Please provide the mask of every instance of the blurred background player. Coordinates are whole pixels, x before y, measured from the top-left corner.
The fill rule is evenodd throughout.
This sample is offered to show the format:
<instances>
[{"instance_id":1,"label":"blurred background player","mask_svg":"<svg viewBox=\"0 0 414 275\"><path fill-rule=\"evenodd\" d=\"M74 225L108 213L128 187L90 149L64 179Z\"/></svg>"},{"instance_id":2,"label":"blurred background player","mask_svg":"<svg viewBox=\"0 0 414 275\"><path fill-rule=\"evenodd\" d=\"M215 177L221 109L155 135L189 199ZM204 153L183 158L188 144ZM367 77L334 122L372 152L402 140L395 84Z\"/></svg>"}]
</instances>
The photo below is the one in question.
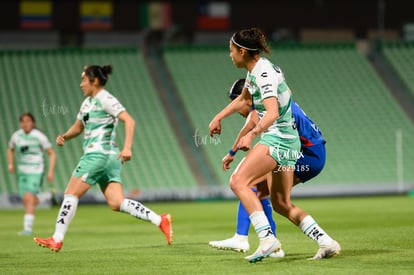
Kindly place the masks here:
<instances>
[{"instance_id":1,"label":"blurred background player","mask_svg":"<svg viewBox=\"0 0 414 275\"><path fill-rule=\"evenodd\" d=\"M301 141L301 149L302 153L298 159L295 168L294 175L295 173L294 185L305 182L318 175L323 168L326 160L325 141L320 130L317 126L303 111L296 102L292 101L292 113ZM237 225L235 235L231 238L219 241L213 241L209 242L210 246L220 249L228 249L243 252L249 251L248 233L250 225L250 221L247 212L239 201L237 216ZM264 180L259 178L257 186L254 191L257 192L266 214L266 215L276 235L276 225L272 216L272 207L268 198L268 181L271 185L271 173ZM247 118L245 127L250 128L256 123L258 118L256 114L251 114L251 112L255 112L252 102L244 106L239 112L243 117ZM246 79L240 79L235 81L228 93L229 98L233 100L240 95ZM270 257L280 258L285 256L283 250L270 254ZM227 154L223 159L223 163L229 163L234 160L234 156ZM233 149L236 150L237 138Z\"/></svg>"},{"instance_id":2,"label":"blurred background player","mask_svg":"<svg viewBox=\"0 0 414 275\"><path fill-rule=\"evenodd\" d=\"M64 198L56 220L55 231L52 237L44 238L35 237L34 242L55 252L60 251L65 235L72 220L75 215L79 199L93 186L98 184L112 210L127 213L139 219L149 221L161 229L167 240L167 244L171 244L173 235L170 214L159 215L145 206L140 202L125 198L122 185L121 172L123 163L131 160L135 124L134 120L119 101L105 89L105 85L112 70L112 66L108 65L101 66L93 65L84 67L81 77L80 87L86 97L81 106L75 122L64 134L58 136L56 140L57 145L63 146L66 141L75 137L84 132L84 140L83 145L84 153L74 171L65 191ZM115 142L115 133L118 120L124 122L125 134L123 147L121 152Z\"/></svg>"},{"instance_id":3,"label":"blurred background player","mask_svg":"<svg viewBox=\"0 0 414 275\"><path fill-rule=\"evenodd\" d=\"M44 152L46 152L49 158L49 166L47 174L47 179L50 185L53 183L56 158L55 153L49 140L43 132L35 128L35 118L31 113L27 112L20 115L20 129L13 133L8 145L8 152L7 156L8 162L8 170L11 174L16 172L17 177L19 194L22 199L25 211L23 222L23 231L19 231L19 235L31 235L33 231L33 227L35 218L35 208L39 201L38 194L40 190L43 180L45 162L44 161ZM14 162L16 154L17 171L16 171Z\"/></svg>"}]
</instances>

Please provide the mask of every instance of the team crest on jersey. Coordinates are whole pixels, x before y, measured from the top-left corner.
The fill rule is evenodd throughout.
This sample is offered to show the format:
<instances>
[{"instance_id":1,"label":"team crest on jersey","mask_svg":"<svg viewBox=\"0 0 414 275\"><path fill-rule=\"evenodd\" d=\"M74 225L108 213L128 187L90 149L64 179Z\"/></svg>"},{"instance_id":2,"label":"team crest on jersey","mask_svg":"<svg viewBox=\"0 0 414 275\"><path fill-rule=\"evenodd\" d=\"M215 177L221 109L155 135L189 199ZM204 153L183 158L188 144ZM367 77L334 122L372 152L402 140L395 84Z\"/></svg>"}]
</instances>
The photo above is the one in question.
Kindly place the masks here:
<instances>
[{"instance_id":1,"label":"team crest on jersey","mask_svg":"<svg viewBox=\"0 0 414 275\"><path fill-rule=\"evenodd\" d=\"M246 79L245 82L246 86L250 86L250 79Z\"/></svg>"}]
</instances>

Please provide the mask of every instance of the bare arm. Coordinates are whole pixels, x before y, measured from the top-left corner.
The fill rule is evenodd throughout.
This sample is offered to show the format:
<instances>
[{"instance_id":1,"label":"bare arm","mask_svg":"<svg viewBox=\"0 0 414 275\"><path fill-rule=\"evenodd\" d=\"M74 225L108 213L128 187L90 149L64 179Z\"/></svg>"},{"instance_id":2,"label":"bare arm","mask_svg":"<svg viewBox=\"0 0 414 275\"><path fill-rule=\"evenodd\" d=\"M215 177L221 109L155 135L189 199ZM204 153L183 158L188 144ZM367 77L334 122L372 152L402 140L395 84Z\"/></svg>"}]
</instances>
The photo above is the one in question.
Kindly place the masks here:
<instances>
[{"instance_id":1,"label":"bare arm","mask_svg":"<svg viewBox=\"0 0 414 275\"><path fill-rule=\"evenodd\" d=\"M56 141L57 145L62 146L63 146L65 141L73 138L77 136L82 133L84 129L84 125L83 124L80 120L76 120L74 124L63 134L58 136L56 139Z\"/></svg>"},{"instance_id":2,"label":"bare arm","mask_svg":"<svg viewBox=\"0 0 414 275\"><path fill-rule=\"evenodd\" d=\"M237 136L235 140L231 150L236 153L239 150L238 145L241 138L246 135L249 131L255 127L255 126L259 121L259 117L256 111L254 110L249 113L244 125ZM224 171L230 169L230 165L234 160L234 155L230 155L230 153L227 153L225 157L222 160L222 167Z\"/></svg>"},{"instance_id":3,"label":"bare arm","mask_svg":"<svg viewBox=\"0 0 414 275\"><path fill-rule=\"evenodd\" d=\"M254 128L241 138L239 142L238 147L243 150L249 150L251 145L252 140L257 136L268 129L279 117L278 104L276 97L271 97L264 99L263 103L266 110L266 113L259 123L258 122Z\"/></svg>"},{"instance_id":4,"label":"bare arm","mask_svg":"<svg viewBox=\"0 0 414 275\"><path fill-rule=\"evenodd\" d=\"M243 88L242 94L235 99L220 111L213 119L209 124L210 136L212 136L215 134L220 134L221 132L221 120L237 112L245 105L247 100L250 100L250 95L247 89Z\"/></svg>"},{"instance_id":5,"label":"bare arm","mask_svg":"<svg viewBox=\"0 0 414 275\"><path fill-rule=\"evenodd\" d=\"M237 146L239 142L239 140L255 127L259 121L259 117L256 111L254 110L252 111L251 111L246 119L245 123L241 130L240 130L238 135L236 138L232 147L232 150L236 152L238 150Z\"/></svg>"},{"instance_id":6,"label":"bare arm","mask_svg":"<svg viewBox=\"0 0 414 275\"><path fill-rule=\"evenodd\" d=\"M14 149L10 148L8 148L7 153L8 169L8 170L10 173L14 173Z\"/></svg>"},{"instance_id":7,"label":"bare arm","mask_svg":"<svg viewBox=\"0 0 414 275\"><path fill-rule=\"evenodd\" d=\"M271 97L264 99L263 103L266 110L266 114L263 116L262 120L258 123L257 123L256 127L251 130L253 136L255 137L267 129L279 118L279 114L278 103L276 97Z\"/></svg>"},{"instance_id":8,"label":"bare arm","mask_svg":"<svg viewBox=\"0 0 414 275\"><path fill-rule=\"evenodd\" d=\"M132 156L132 147L134 135L135 125L135 120L130 116L128 112L124 111L119 114L118 119L124 123L125 131L125 138L123 148L118 157L119 158L121 158L122 162L128 161L131 160Z\"/></svg>"},{"instance_id":9,"label":"bare arm","mask_svg":"<svg viewBox=\"0 0 414 275\"><path fill-rule=\"evenodd\" d=\"M46 151L49 157L49 167L47 175L48 182L51 183L53 182L54 177L54 173L56 161L56 155L54 150L52 149L54 148L48 148Z\"/></svg>"}]
</instances>

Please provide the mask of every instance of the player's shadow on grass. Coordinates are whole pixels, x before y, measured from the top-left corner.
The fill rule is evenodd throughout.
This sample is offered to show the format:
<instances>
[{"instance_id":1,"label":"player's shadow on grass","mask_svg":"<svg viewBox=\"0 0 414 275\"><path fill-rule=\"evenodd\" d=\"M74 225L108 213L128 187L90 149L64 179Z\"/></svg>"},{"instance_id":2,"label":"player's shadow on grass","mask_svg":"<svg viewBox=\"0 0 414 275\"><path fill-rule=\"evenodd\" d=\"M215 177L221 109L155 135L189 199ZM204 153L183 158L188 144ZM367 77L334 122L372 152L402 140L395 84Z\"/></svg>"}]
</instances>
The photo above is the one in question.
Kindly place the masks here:
<instances>
[{"instance_id":1,"label":"player's shadow on grass","mask_svg":"<svg viewBox=\"0 0 414 275\"><path fill-rule=\"evenodd\" d=\"M345 257L357 257L370 255L383 254L388 254L393 252L392 250L384 249L371 249L351 250L347 249L346 251L342 250L340 254L340 255L333 257L329 259L323 259L321 260L339 259ZM300 261L309 259L313 257L314 256L310 254L300 253L293 253L291 254L286 254L284 258L280 258L280 260L293 262L294 261Z\"/></svg>"}]
</instances>

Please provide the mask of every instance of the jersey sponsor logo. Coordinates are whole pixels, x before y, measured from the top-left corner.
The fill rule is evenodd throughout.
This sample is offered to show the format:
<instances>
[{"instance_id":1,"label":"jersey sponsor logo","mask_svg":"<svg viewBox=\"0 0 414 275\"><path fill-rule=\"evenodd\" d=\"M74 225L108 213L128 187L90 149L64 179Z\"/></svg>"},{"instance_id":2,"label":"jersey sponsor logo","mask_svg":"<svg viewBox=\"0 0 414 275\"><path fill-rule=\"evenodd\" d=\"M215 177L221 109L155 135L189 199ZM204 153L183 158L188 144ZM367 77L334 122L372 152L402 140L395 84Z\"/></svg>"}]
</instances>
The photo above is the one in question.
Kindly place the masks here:
<instances>
[{"instance_id":1,"label":"jersey sponsor logo","mask_svg":"<svg viewBox=\"0 0 414 275\"><path fill-rule=\"evenodd\" d=\"M82 118L85 124L88 122L89 118L89 113L85 113L87 114L83 115L83 118Z\"/></svg>"},{"instance_id":2,"label":"jersey sponsor logo","mask_svg":"<svg viewBox=\"0 0 414 275\"><path fill-rule=\"evenodd\" d=\"M268 77L268 73L267 72L263 72L263 74L262 72L260 76L264 78Z\"/></svg>"},{"instance_id":3,"label":"jersey sponsor logo","mask_svg":"<svg viewBox=\"0 0 414 275\"><path fill-rule=\"evenodd\" d=\"M272 84L268 83L269 84L262 85L261 88L263 91L264 89L263 94L267 94L268 93L273 92L273 89L270 89L274 86Z\"/></svg>"},{"instance_id":4,"label":"jersey sponsor logo","mask_svg":"<svg viewBox=\"0 0 414 275\"><path fill-rule=\"evenodd\" d=\"M29 146L25 145L26 146L22 146L20 149L21 154L22 153L26 153L29 149Z\"/></svg>"}]
</instances>

